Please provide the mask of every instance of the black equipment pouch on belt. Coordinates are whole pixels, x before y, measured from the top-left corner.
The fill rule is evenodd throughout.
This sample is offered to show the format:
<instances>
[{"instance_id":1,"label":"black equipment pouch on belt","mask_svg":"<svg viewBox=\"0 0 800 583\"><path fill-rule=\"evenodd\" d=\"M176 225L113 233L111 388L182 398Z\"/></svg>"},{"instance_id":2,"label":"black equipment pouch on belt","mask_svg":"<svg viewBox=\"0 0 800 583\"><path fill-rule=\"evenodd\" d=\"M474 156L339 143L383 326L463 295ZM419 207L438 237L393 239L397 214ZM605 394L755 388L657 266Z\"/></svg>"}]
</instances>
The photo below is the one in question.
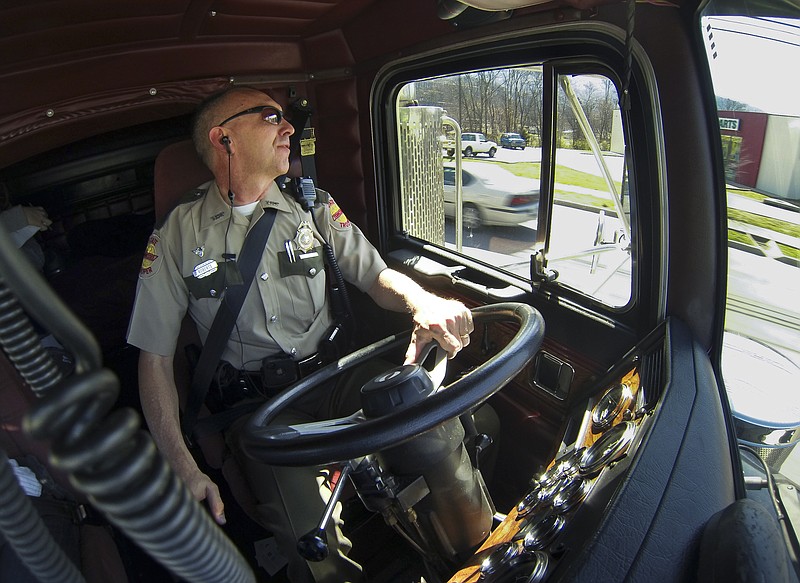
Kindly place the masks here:
<instances>
[{"instance_id":1,"label":"black equipment pouch on belt","mask_svg":"<svg viewBox=\"0 0 800 583\"><path fill-rule=\"evenodd\" d=\"M277 391L299 380L298 370L295 361L288 356L268 357L262 360L261 373L261 380L263 388L268 388L272 391Z\"/></svg>"},{"instance_id":2,"label":"black equipment pouch on belt","mask_svg":"<svg viewBox=\"0 0 800 583\"><path fill-rule=\"evenodd\" d=\"M300 360L296 360L283 353L264 358L261 362L261 380L263 389L268 397L274 396L288 386L313 373L332 360L325 357L320 351Z\"/></svg>"}]
</instances>

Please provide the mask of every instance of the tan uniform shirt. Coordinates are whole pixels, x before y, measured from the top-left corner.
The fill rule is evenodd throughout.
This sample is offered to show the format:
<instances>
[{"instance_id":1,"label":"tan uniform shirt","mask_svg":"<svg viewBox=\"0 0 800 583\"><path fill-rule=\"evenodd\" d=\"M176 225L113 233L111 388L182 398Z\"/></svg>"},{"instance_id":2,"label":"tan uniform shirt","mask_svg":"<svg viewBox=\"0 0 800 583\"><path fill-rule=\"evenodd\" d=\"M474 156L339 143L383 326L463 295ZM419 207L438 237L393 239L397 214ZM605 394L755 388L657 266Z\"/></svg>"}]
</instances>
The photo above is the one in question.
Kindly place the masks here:
<instances>
[{"instance_id":1,"label":"tan uniform shirt","mask_svg":"<svg viewBox=\"0 0 800 583\"><path fill-rule=\"evenodd\" d=\"M249 218L232 211L213 181L207 193L196 200L178 205L150 237L140 273L135 301L128 332L128 342L142 350L164 356L174 355L181 322L187 310L197 326L200 338L204 342L213 321L226 285L235 280L238 270L231 262L226 266L222 254L239 254L249 227L269 208L277 208L277 215L261 260L222 358L238 368L257 370L263 357L283 351L299 360L315 352L321 338L332 323L320 235L310 214L274 183ZM329 198L326 204L317 204L313 212L325 239L332 246L344 279L366 293L387 265L357 226L351 224L333 199Z\"/></svg>"}]
</instances>

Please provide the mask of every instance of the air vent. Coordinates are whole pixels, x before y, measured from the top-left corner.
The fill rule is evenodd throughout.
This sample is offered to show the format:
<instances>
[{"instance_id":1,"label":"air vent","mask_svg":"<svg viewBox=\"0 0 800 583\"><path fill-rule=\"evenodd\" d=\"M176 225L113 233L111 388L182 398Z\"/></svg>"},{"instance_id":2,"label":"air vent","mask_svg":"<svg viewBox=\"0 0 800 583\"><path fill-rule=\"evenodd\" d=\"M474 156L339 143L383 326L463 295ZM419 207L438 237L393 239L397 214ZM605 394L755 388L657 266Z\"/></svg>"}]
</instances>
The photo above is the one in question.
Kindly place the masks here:
<instances>
[{"instance_id":1,"label":"air vent","mask_svg":"<svg viewBox=\"0 0 800 583\"><path fill-rule=\"evenodd\" d=\"M643 408L647 411L651 411L660 397L662 391L666 381L666 347L662 337L646 352L642 355L642 364L640 368L640 390L643 394L640 398L640 404L637 409Z\"/></svg>"}]
</instances>

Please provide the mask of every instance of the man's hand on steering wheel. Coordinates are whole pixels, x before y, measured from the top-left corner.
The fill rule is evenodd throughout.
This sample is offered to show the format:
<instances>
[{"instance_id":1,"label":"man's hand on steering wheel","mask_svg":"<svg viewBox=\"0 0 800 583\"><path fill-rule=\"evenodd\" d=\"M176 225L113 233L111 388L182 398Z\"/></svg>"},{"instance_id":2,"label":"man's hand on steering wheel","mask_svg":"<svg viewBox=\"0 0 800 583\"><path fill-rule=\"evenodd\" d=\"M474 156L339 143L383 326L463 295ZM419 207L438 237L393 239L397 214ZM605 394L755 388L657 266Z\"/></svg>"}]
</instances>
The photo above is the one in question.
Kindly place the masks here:
<instances>
[{"instance_id":1,"label":"man's hand on steering wheel","mask_svg":"<svg viewBox=\"0 0 800 583\"><path fill-rule=\"evenodd\" d=\"M285 409L339 374L399 348L406 342L406 334L396 334L362 348L304 378L261 406L248 420L242 430L242 447L250 458L272 465L295 466L323 465L353 459L396 446L474 408L499 391L531 361L540 348L544 337L544 321L540 313L528 304L508 302L476 307L472 313L477 323L504 322L516 323L519 327L513 337L495 353L488 356L484 362L439 390L433 381L433 390L421 400L406 404L396 403L394 397L397 390L410 383L412 391L421 394L419 389L424 388L422 366L399 366L375 377L366 392L372 409L377 404L394 404L389 412L368 417L362 411L348 417L284 426L271 424ZM409 354L415 354L425 332L430 334L429 329L420 327L420 339L415 336L409 348ZM465 329L447 329L451 337L473 327L471 318Z\"/></svg>"},{"instance_id":2,"label":"man's hand on steering wheel","mask_svg":"<svg viewBox=\"0 0 800 583\"><path fill-rule=\"evenodd\" d=\"M415 364L425 348L432 340L436 340L439 344L448 354L448 358L454 358L457 352L468 345L470 341L469 335L474 329L471 311L459 301L451 299L446 299L426 292L412 307L412 314L414 322L414 328L409 346L405 356L404 364Z\"/></svg>"}]
</instances>

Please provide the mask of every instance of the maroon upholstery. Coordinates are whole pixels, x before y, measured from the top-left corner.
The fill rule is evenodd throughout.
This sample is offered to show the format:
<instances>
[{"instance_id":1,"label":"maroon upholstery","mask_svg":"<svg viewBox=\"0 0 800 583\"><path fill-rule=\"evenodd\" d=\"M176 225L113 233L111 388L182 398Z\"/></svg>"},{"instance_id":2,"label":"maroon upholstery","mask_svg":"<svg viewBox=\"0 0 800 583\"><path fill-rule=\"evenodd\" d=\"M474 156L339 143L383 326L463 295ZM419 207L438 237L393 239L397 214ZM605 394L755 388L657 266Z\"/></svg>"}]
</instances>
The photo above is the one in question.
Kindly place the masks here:
<instances>
[{"instance_id":1,"label":"maroon upholstery","mask_svg":"<svg viewBox=\"0 0 800 583\"><path fill-rule=\"evenodd\" d=\"M184 194L213 178L211 171L205 166L198 156L191 140L184 140L165 147L156 158L154 169L154 202L155 218L157 222L170 210L171 210Z\"/></svg>"}]
</instances>

